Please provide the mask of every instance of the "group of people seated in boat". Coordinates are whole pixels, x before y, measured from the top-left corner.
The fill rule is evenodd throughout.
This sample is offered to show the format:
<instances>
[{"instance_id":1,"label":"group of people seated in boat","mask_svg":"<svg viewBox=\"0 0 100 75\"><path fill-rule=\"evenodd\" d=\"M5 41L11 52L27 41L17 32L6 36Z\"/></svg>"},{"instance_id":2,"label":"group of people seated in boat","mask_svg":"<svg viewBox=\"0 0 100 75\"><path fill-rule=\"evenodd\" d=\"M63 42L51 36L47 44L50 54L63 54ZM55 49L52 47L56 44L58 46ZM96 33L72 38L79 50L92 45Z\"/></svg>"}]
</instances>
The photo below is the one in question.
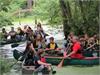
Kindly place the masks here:
<instances>
[{"instance_id":1,"label":"group of people seated in boat","mask_svg":"<svg viewBox=\"0 0 100 75\"><path fill-rule=\"evenodd\" d=\"M47 55L53 56L54 55L61 56L65 58L71 57L72 58L82 59L83 58L88 55L90 54L90 56L94 56L93 53L94 51L98 54L95 56L99 56L99 52L94 50L100 50L99 49L99 38L95 35L91 37L90 37L86 34L83 35L78 37L73 34L75 33L71 32L69 33L68 38L64 40L63 47L61 48L60 49L58 45L55 41L54 37L50 37L49 40L50 42L48 43L46 38L47 34L44 31L41 25L41 23L38 23L37 26L37 30L33 31L31 27L27 25L25 25L23 31L19 26L17 31L16 32L12 26L11 29L11 30L8 34L4 28L2 30L3 35L6 40L9 35L11 38L12 39L17 39L15 38L22 40L22 39L25 40L29 41L27 43L27 45L25 51L23 52L23 56L25 56L25 60L28 60L26 61L25 61L25 65L35 65L37 69L39 66L41 70L41 64L43 69L43 64L44 66L44 67L48 67L49 70L50 68L50 66L51 64L46 63L46 61L44 57L43 58L44 54ZM59 39L59 36L58 37ZM87 52L87 55L86 54Z\"/></svg>"},{"instance_id":2,"label":"group of people seated in boat","mask_svg":"<svg viewBox=\"0 0 100 75\"><path fill-rule=\"evenodd\" d=\"M1 37L2 35L1 39L6 41L9 40L31 40L35 39L33 38L36 37L36 36L39 32L41 34L43 38L45 38L47 34L45 34L41 26L41 23L38 23L37 28L36 32L35 30L34 32L31 27L27 25L25 25L23 29L20 27L17 28L17 31L15 31L14 27L11 27L11 31L9 32L7 32L5 28L2 28Z\"/></svg>"},{"instance_id":3,"label":"group of people seated in boat","mask_svg":"<svg viewBox=\"0 0 100 75\"><path fill-rule=\"evenodd\" d=\"M1 34L2 38L0 38L4 41L11 40L17 40L15 39L20 40L24 40L20 37L24 37L24 33L22 29L19 27L18 27L16 32L14 29L14 27L11 27L11 29L8 33L5 28L3 28Z\"/></svg>"},{"instance_id":4,"label":"group of people seated in boat","mask_svg":"<svg viewBox=\"0 0 100 75\"><path fill-rule=\"evenodd\" d=\"M91 37L90 38L87 34L83 34L85 35L82 35L78 37L77 38L77 42L81 43L80 44L81 50L80 48L82 55L83 55L87 57L99 56L99 44L100 46L99 37L96 35L95 35ZM73 39L75 35L74 35L72 31L70 34L70 37L67 39L67 42L71 42L72 41L68 41L68 39L72 40L72 37ZM77 49L77 44L76 46L74 42L73 43L72 47L73 46L75 45L76 47ZM67 45L66 43L65 46ZM74 50L73 48L72 50ZM80 52L79 50L78 52Z\"/></svg>"}]
</instances>

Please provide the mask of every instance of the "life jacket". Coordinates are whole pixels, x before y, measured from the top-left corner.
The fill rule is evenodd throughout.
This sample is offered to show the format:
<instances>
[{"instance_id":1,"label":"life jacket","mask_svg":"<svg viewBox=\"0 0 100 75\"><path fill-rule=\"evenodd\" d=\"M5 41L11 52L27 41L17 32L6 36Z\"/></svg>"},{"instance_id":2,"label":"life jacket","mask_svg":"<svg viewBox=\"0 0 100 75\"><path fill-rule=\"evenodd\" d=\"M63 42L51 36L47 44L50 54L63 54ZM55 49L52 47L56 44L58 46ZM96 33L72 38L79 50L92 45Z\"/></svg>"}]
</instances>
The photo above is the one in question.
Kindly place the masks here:
<instances>
[{"instance_id":1,"label":"life jacket","mask_svg":"<svg viewBox=\"0 0 100 75\"><path fill-rule=\"evenodd\" d=\"M80 43L81 48L80 46L80 49L75 53L77 54L81 54L82 52L82 47ZM74 43L71 48L71 53L73 50Z\"/></svg>"},{"instance_id":2,"label":"life jacket","mask_svg":"<svg viewBox=\"0 0 100 75\"><path fill-rule=\"evenodd\" d=\"M71 55L71 58L74 58L81 59L85 57L82 55L81 45L78 44L78 43L74 43L76 44L73 44L71 51L74 51L72 50L77 51L75 54ZM75 50L75 48L76 48L76 49Z\"/></svg>"},{"instance_id":3,"label":"life jacket","mask_svg":"<svg viewBox=\"0 0 100 75\"><path fill-rule=\"evenodd\" d=\"M57 44L55 43L51 44L53 43L49 43L47 46L47 48L54 49L58 48Z\"/></svg>"},{"instance_id":4,"label":"life jacket","mask_svg":"<svg viewBox=\"0 0 100 75\"><path fill-rule=\"evenodd\" d=\"M45 63L46 63L46 59L43 57L42 56L40 60Z\"/></svg>"}]
</instances>

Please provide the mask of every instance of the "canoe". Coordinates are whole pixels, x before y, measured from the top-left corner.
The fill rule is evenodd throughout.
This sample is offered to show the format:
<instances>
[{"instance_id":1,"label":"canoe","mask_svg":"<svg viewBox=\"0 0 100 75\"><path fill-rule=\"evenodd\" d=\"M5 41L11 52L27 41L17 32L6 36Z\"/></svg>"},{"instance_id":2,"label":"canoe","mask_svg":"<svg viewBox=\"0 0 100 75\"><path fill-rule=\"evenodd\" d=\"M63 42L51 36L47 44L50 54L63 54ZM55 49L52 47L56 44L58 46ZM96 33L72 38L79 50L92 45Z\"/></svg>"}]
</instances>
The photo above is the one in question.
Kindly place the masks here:
<instances>
[{"instance_id":1,"label":"canoe","mask_svg":"<svg viewBox=\"0 0 100 75\"><path fill-rule=\"evenodd\" d=\"M32 74L39 75L41 73L41 75L51 75L51 72L54 73L54 71L48 72L46 68L46 70L42 69L44 70L41 72L35 72L35 66L34 65L32 66L33 65L29 66L24 65L23 61L22 63L22 75L34 75ZM21 57L19 56L22 56L22 53L16 50L14 50L13 53L14 58L17 60ZM22 61L24 60L19 60Z\"/></svg>"},{"instance_id":2,"label":"canoe","mask_svg":"<svg viewBox=\"0 0 100 75\"><path fill-rule=\"evenodd\" d=\"M86 57L83 59L76 59L68 58L70 59L67 58L65 59L63 65L99 65L99 63L100 57ZM63 58L64 57L57 57L49 56L45 56L46 60L46 62L50 63L54 65L58 65L61 61Z\"/></svg>"},{"instance_id":3,"label":"canoe","mask_svg":"<svg viewBox=\"0 0 100 75\"><path fill-rule=\"evenodd\" d=\"M67 57L64 61L63 65L99 65L99 63L100 57L86 57L83 59L71 59L73 58L69 59ZM51 63L53 65L58 65L61 61L63 58L64 57L52 56L45 56L46 60L47 63ZM13 54L14 57L17 61L18 59L21 55L21 52L20 52L16 50L15 51L14 49Z\"/></svg>"},{"instance_id":4,"label":"canoe","mask_svg":"<svg viewBox=\"0 0 100 75\"><path fill-rule=\"evenodd\" d=\"M22 75L55 75L56 73L56 71L52 71L51 69L51 71L47 71L47 68L43 69L42 71L38 71L36 72L35 66L22 66Z\"/></svg>"},{"instance_id":5,"label":"canoe","mask_svg":"<svg viewBox=\"0 0 100 75\"><path fill-rule=\"evenodd\" d=\"M17 40L10 40L6 41L0 41L0 45L4 45L14 43L24 42L25 41Z\"/></svg>"}]
</instances>

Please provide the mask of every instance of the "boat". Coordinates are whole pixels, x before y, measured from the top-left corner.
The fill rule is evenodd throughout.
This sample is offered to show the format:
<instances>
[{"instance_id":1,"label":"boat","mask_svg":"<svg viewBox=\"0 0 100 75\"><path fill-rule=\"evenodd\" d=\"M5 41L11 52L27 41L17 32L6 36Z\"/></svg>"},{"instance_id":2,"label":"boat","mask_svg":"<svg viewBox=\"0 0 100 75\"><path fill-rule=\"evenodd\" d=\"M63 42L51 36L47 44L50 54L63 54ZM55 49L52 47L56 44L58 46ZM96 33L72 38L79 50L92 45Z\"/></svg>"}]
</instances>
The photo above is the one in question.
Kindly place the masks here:
<instances>
[{"instance_id":1,"label":"boat","mask_svg":"<svg viewBox=\"0 0 100 75\"><path fill-rule=\"evenodd\" d=\"M4 45L9 44L22 42L27 41L25 40L19 40L13 39L15 40L8 40L0 41L0 45Z\"/></svg>"},{"instance_id":2,"label":"boat","mask_svg":"<svg viewBox=\"0 0 100 75\"><path fill-rule=\"evenodd\" d=\"M99 63L100 57L86 57L82 59L78 59L66 58L64 60L63 65L99 65ZM49 56L45 56L46 60L46 62L50 63L54 65L57 65L62 61L63 57Z\"/></svg>"},{"instance_id":3,"label":"boat","mask_svg":"<svg viewBox=\"0 0 100 75\"><path fill-rule=\"evenodd\" d=\"M66 65L99 65L99 63L100 57L86 57L82 59L75 59L69 58L65 58L63 63L64 67ZM63 58L64 57L58 56L43 56L46 58L46 62L49 63L51 63L53 65L58 65L61 61ZM17 61L18 59L21 55L21 53L19 51L15 50L14 49L13 54L14 57Z\"/></svg>"},{"instance_id":4,"label":"boat","mask_svg":"<svg viewBox=\"0 0 100 75\"><path fill-rule=\"evenodd\" d=\"M47 71L47 68L45 68L41 71L36 71L39 69L35 69L35 66L22 66L22 75L55 75L56 73L56 71L50 70L52 71Z\"/></svg>"}]
</instances>

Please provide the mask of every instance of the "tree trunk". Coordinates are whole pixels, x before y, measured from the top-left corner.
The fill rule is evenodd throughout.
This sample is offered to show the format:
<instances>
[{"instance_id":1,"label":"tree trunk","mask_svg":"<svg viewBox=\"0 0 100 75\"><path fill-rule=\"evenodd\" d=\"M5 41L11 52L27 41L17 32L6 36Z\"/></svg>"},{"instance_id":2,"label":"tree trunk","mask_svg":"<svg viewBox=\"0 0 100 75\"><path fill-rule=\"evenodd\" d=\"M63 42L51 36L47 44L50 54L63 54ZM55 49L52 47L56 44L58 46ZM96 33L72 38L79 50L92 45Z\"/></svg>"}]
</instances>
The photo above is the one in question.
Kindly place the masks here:
<instances>
[{"instance_id":1,"label":"tree trunk","mask_svg":"<svg viewBox=\"0 0 100 75\"><path fill-rule=\"evenodd\" d=\"M33 0L27 0L27 8L30 9L31 9L33 4Z\"/></svg>"},{"instance_id":2,"label":"tree trunk","mask_svg":"<svg viewBox=\"0 0 100 75\"><path fill-rule=\"evenodd\" d=\"M86 24L88 23L87 22L84 11L85 10L83 4L84 1L79 1L80 8L82 17L83 19L83 24L82 22L83 26L82 28L84 29L82 29L83 33L86 33L89 27L88 28Z\"/></svg>"},{"instance_id":3,"label":"tree trunk","mask_svg":"<svg viewBox=\"0 0 100 75\"><path fill-rule=\"evenodd\" d=\"M66 39L71 29L70 25L69 26L68 17L69 17L69 9L68 9L68 4L66 5L66 3L64 2L64 0L59 0L60 6L61 7L61 11L62 11L62 17L63 17L63 30L64 30L65 39ZM69 2L68 2L69 3ZM71 16L71 15L70 16Z\"/></svg>"}]
</instances>

